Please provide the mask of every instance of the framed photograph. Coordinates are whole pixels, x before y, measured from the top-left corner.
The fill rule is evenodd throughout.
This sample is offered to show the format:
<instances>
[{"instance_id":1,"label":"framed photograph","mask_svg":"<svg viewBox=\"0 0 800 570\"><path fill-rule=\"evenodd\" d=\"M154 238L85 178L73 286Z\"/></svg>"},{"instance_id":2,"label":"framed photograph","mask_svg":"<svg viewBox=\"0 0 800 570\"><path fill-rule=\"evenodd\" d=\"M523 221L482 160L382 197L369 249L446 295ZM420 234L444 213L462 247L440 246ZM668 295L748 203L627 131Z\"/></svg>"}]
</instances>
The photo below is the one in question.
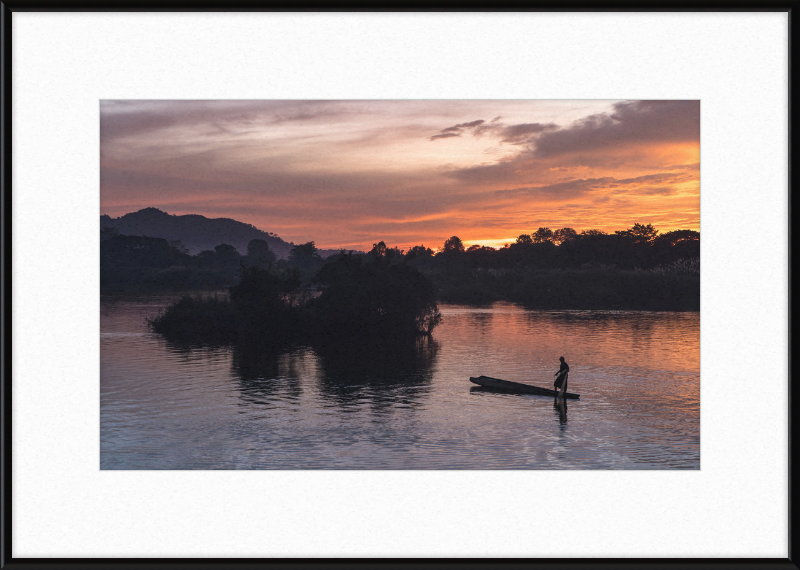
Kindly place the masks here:
<instances>
[{"instance_id":1,"label":"framed photograph","mask_svg":"<svg viewBox=\"0 0 800 570\"><path fill-rule=\"evenodd\" d=\"M103 559L112 563L190 558L221 566L227 561L390 559L516 559L587 567L608 561L795 566L790 553L789 236L790 3L762 9L688 11L618 8L586 11L454 12L42 10L12 3L3 7L3 431L3 564Z\"/></svg>"}]
</instances>

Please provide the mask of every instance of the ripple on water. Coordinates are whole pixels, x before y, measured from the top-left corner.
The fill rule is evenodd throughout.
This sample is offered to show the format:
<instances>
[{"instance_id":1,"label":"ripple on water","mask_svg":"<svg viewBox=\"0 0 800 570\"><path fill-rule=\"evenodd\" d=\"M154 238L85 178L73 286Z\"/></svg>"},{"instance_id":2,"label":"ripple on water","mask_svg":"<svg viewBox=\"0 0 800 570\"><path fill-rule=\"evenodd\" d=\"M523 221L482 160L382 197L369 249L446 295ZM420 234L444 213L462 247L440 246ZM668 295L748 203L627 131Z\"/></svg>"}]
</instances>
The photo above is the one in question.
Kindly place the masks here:
<instances>
[{"instance_id":1,"label":"ripple on water","mask_svg":"<svg viewBox=\"0 0 800 570\"><path fill-rule=\"evenodd\" d=\"M486 307L442 306L443 321L430 343L391 363L372 359L358 364L303 347L277 353L251 354L232 348L175 347L147 330L145 319L158 313L171 298L119 300L101 304L101 467L110 469L699 469L699 314L571 311L526 311L513 304L499 303ZM551 398L470 391L469 377L481 374L549 386L561 355L571 364L569 389L582 397L558 407Z\"/></svg>"}]
</instances>

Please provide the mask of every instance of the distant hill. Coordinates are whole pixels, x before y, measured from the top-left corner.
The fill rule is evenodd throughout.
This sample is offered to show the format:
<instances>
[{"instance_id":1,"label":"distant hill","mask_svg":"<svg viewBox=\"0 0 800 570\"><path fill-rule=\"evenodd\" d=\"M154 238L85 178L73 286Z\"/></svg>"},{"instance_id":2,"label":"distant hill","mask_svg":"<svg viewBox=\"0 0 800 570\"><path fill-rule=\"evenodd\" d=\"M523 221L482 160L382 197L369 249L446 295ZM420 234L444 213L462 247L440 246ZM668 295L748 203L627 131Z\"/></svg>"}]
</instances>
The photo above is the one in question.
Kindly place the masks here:
<instances>
[{"instance_id":1,"label":"distant hill","mask_svg":"<svg viewBox=\"0 0 800 570\"><path fill-rule=\"evenodd\" d=\"M216 245L227 244L234 246L240 254L245 255L247 251L247 244L253 239L264 239L278 258L287 258L290 250L297 244L285 241L273 233L263 231L252 225L227 218L207 218L201 215L192 214L186 215L171 215L156 208L147 208L115 218L105 215L100 215L100 229L105 226L114 228L121 234L126 235L156 237L170 240L180 240L193 255L205 250L214 250ZM318 250L322 257L337 253L339 250Z\"/></svg>"}]
</instances>

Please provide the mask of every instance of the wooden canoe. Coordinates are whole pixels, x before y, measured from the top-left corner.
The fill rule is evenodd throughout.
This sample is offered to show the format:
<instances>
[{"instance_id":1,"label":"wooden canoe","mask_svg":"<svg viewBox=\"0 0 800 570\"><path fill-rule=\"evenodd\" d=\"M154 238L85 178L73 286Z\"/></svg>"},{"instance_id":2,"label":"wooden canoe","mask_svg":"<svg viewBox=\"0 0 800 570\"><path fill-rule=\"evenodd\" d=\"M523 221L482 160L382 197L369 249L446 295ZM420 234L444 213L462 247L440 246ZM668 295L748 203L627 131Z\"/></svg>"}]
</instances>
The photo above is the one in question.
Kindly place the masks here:
<instances>
[{"instance_id":1,"label":"wooden canoe","mask_svg":"<svg viewBox=\"0 0 800 570\"><path fill-rule=\"evenodd\" d=\"M529 394L556 397L558 393L554 390L540 387L483 376L477 377L470 377L470 381L476 384L493 390L511 393ZM563 395L568 399L579 399L580 395L568 392Z\"/></svg>"}]
</instances>

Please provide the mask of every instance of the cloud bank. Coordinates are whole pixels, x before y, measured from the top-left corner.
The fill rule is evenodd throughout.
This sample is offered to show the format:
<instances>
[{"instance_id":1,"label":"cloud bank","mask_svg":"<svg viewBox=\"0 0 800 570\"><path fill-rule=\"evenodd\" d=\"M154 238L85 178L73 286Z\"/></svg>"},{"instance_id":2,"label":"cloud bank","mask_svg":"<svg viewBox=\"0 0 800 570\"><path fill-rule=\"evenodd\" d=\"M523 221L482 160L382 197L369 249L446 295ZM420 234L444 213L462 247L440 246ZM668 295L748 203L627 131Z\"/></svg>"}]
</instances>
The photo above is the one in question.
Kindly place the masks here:
<instances>
[{"instance_id":1,"label":"cloud bank","mask_svg":"<svg viewBox=\"0 0 800 570\"><path fill-rule=\"evenodd\" d=\"M639 221L664 229L699 228L699 101L105 101L101 103L101 212L116 216L151 205L175 214L192 213L236 218L295 242L314 240L322 247L368 248L377 240L405 247L422 243L434 247L453 234L473 242L498 242L546 226L617 230Z\"/></svg>"}]
</instances>

